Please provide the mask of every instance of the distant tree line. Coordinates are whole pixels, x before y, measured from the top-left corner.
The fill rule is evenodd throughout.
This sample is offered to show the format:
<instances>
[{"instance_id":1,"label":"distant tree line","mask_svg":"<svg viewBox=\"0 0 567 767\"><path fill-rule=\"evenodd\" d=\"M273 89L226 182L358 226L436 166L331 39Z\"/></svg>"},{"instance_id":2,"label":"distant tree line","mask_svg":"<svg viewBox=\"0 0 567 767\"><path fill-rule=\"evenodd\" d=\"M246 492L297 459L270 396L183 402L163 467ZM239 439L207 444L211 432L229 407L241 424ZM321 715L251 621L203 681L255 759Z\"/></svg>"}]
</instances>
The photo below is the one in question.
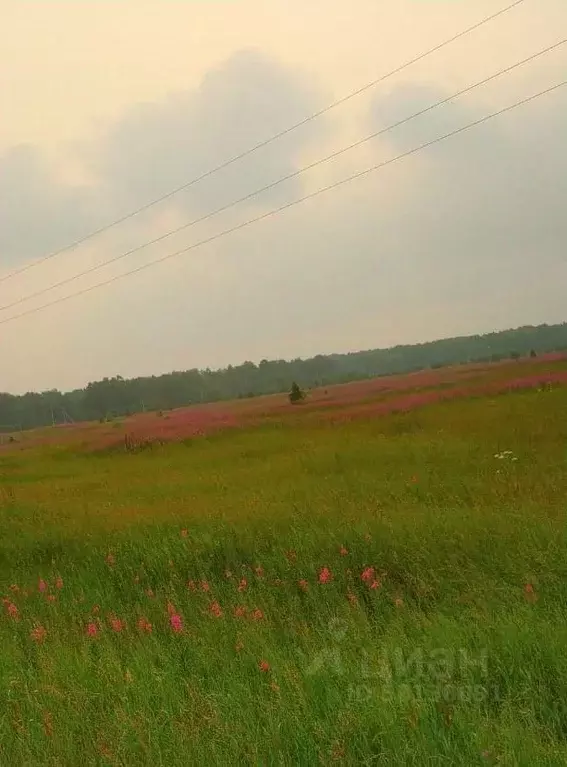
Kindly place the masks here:
<instances>
[{"instance_id":1,"label":"distant tree line","mask_svg":"<svg viewBox=\"0 0 567 767\"><path fill-rule=\"evenodd\" d=\"M320 355L304 360L263 360L258 364L248 361L240 365L217 370L195 369L156 376L125 379L120 376L90 383L85 388L63 393L57 390L19 395L0 393L0 432L7 432L50 425L67 421L92 420L124 416L145 410L158 411L194 404L289 391L293 381L304 389L384 375L402 373L460 363L494 361L555 351L567 350L567 323L556 325L529 326L490 334L451 338L420 344L344 354Z\"/></svg>"}]
</instances>

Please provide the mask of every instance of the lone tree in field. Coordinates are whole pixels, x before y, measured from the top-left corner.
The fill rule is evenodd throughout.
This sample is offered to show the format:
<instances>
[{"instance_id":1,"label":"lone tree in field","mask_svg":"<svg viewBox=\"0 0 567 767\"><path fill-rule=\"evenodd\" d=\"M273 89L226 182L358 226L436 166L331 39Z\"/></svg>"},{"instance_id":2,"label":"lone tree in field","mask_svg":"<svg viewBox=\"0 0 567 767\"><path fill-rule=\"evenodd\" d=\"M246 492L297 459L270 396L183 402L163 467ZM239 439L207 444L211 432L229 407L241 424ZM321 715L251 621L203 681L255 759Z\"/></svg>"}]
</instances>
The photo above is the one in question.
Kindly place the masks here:
<instances>
[{"instance_id":1,"label":"lone tree in field","mask_svg":"<svg viewBox=\"0 0 567 767\"><path fill-rule=\"evenodd\" d=\"M305 394L296 382L293 382L291 388L289 395L289 399L291 404L296 404L304 400Z\"/></svg>"}]
</instances>

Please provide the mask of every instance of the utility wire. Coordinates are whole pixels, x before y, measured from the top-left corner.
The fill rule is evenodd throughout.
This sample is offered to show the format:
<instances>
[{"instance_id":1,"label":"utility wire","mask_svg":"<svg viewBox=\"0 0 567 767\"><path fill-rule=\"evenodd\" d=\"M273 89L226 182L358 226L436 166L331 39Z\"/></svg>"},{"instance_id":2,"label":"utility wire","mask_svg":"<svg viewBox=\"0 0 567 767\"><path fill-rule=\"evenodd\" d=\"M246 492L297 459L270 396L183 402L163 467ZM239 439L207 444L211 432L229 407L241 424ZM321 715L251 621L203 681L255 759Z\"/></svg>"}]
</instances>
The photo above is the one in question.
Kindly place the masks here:
<instances>
[{"instance_id":1,"label":"utility wire","mask_svg":"<svg viewBox=\"0 0 567 767\"><path fill-rule=\"evenodd\" d=\"M258 222L278 214L283 211L358 179L416 153L487 122L492 119L555 91L567 85L567 79L537 93L475 121L381 163L368 168L263 214L220 232L212 236L129 271L111 278L105 281L60 298L38 307L32 308L11 317L0 320L0 325L6 324L13 321L38 312L68 300L88 293L101 287L105 286L203 246Z\"/></svg>"},{"instance_id":2,"label":"utility wire","mask_svg":"<svg viewBox=\"0 0 567 767\"><path fill-rule=\"evenodd\" d=\"M305 118L299 122L291 126L194 178L180 186L121 217L92 231L86 235L59 249L0 278L0 284L66 252L73 249L100 234L118 225L185 190L286 135L375 86L454 42L522 4L526 0L516 0L508 6L492 14L448 39L408 61L394 69Z\"/></svg>"},{"instance_id":3,"label":"utility wire","mask_svg":"<svg viewBox=\"0 0 567 767\"><path fill-rule=\"evenodd\" d=\"M119 261L150 246L160 242L182 231L192 227L267 191L279 185L335 158L363 144L415 119L520 67L554 50L567 43L566 38L520 61L429 106L399 121L369 135L316 161L272 182L267 185L198 218L188 222L155 238L118 255L62 280L47 287L43 288L0 307L0 311L6 311L34 298L38 297Z\"/></svg>"}]
</instances>

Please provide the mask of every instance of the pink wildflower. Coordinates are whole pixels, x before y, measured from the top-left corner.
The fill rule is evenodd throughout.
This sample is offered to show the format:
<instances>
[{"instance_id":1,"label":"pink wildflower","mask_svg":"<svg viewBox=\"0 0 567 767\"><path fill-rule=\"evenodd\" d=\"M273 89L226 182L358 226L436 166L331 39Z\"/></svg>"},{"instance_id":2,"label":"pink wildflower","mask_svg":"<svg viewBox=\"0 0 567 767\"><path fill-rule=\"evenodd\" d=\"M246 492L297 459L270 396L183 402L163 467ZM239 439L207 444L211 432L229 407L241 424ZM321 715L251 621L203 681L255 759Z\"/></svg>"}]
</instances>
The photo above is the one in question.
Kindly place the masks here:
<instances>
[{"instance_id":1,"label":"pink wildflower","mask_svg":"<svg viewBox=\"0 0 567 767\"><path fill-rule=\"evenodd\" d=\"M533 586L531 583L526 583L524 587L524 593L526 600L530 602L534 602L538 599Z\"/></svg>"},{"instance_id":2,"label":"pink wildflower","mask_svg":"<svg viewBox=\"0 0 567 767\"><path fill-rule=\"evenodd\" d=\"M95 637L98 633L98 628L95 622L89 622L87 626L86 632L89 637Z\"/></svg>"},{"instance_id":3,"label":"pink wildflower","mask_svg":"<svg viewBox=\"0 0 567 767\"><path fill-rule=\"evenodd\" d=\"M305 579L301 579L298 583L299 587L304 591L307 591L308 589L308 583Z\"/></svg>"},{"instance_id":4,"label":"pink wildflower","mask_svg":"<svg viewBox=\"0 0 567 767\"><path fill-rule=\"evenodd\" d=\"M178 614L172 614L170 617L170 623L172 630L176 633L181 633L183 630L183 622L181 616Z\"/></svg>"},{"instance_id":5,"label":"pink wildflower","mask_svg":"<svg viewBox=\"0 0 567 767\"><path fill-rule=\"evenodd\" d=\"M251 617L253 618L251 619L258 621L258 620L262 620L264 617L264 613L258 608L256 608L253 612Z\"/></svg>"},{"instance_id":6,"label":"pink wildflower","mask_svg":"<svg viewBox=\"0 0 567 767\"><path fill-rule=\"evenodd\" d=\"M247 582L246 578L242 578L239 583L238 590L240 592L244 591L247 587Z\"/></svg>"},{"instance_id":7,"label":"pink wildflower","mask_svg":"<svg viewBox=\"0 0 567 767\"><path fill-rule=\"evenodd\" d=\"M44 593L47 589L48 587L46 582L42 579L40 579L38 585L38 590L42 593Z\"/></svg>"},{"instance_id":8,"label":"pink wildflower","mask_svg":"<svg viewBox=\"0 0 567 767\"><path fill-rule=\"evenodd\" d=\"M55 585L58 590L60 590L62 589L64 584L63 580L61 576L58 576L56 580Z\"/></svg>"},{"instance_id":9,"label":"pink wildflower","mask_svg":"<svg viewBox=\"0 0 567 767\"><path fill-rule=\"evenodd\" d=\"M19 619L19 611L17 607L14 603L10 602L9 602L7 606L7 610L8 614L12 619L17 620Z\"/></svg>"},{"instance_id":10,"label":"pink wildflower","mask_svg":"<svg viewBox=\"0 0 567 767\"><path fill-rule=\"evenodd\" d=\"M211 614L215 617L219 618L222 617L223 613L222 609L220 605L217 601L214 601L210 606L209 610Z\"/></svg>"},{"instance_id":11,"label":"pink wildflower","mask_svg":"<svg viewBox=\"0 0 567 767\"><path fill-rule=\"evenodd\" d=\"M347 548L343 546L342 545L339 552L341 556L345 556L349 553Z\"/></svg>"},{"instance_id":12,"label":"pink wildflower","mask_svg":"<svg viewBox=\"0 0 567 767\"><path fill-rule=\"evenodd\" d=\"M53 594L48 594L46 598L48 602L55 602L56 600L56 596Z\"/></svg>"},{"instance_id":13,"label":"pink wildflower","mask_svg":"<svg viewBox=\"0 0 567 767\"><path fill-rule=\"evenodd\" d=\"M380 580L373 580L373 581L370 585L370 589L376 590L377 589L381 586Z\"/></svg>"},{"instance_id":14,"label":"pink wildflower","mask_svg":"<svg viewBox=\"0 0 567 767\"><path fill-rule=\"evenodd\" d=\"M137 625L140 632L145 633L152 633L152 624L148 622L145 617L140 617L138 620Z\"/></svg>"},{"instance_id":15,"label":"pink wildflower","mask_svg":"<svg viewBox=\"0 0 567 767\"><path fill-rule=\"evenodd\" d=\"M319 583L324 584L329 583L332 579L332 573L328 567L323 567L319 574Z\"/></svg>"},{"instance_id":16,"label":"pink wildflower","mask_svg":"<svg viewBox=\"0 0 567 767\"><path fill-rule=\"evenodd\" d=\"M266 673L270 671L270 664L265 660L261 660L259 663L259 668L261 672Z\"/></svg>"},{"instance_id":17,"label":"pink wildflower","mask_svg":"<svg viewBox=\"0 0 567 767\"><path fill-rule=\"evenodd\" d=\"M124 628L124 624L122 620L114 617L110 620L112 630L116 633L120 633Z\"/></svg>"},{"instance_id":18,"label":"pink wildflower","mask_svg":"<svg viewBox=\"0 0 567 767\"><path fill-rule=\"evenodd\" d=\"M42 643L47 635L47 631L42 625L38 625L30 632L30 636L32 640L38 643Z\"/></svg>"},{"instance_id":19,"label":"pink wildflower","mask_svg":"<svg viewBox=\"0 0 567 767\"><path fill-rule=\"evenodd\" d=\"M368 584L370 583L374 580L375 574L375 569L372 567L368 567L362 572L361 577L361 579Z\"/></svg>"},{"instance_id":20,"label":"pink wildflower","mask_svg":"<svg viewBox=\"0 0 567 767\"><path fill-rule=\"evenodd\" d=\"M247 608L244 606L237 606L236 608L235 606L233 613L234 617L240 618L245 616L247 612Z\"/></svg>"},{"instance_id":21,"label":"pink wildflower","mask_svg":"<svg viewBox=\"0 0 567 767\"><path fill-rule=\"evenodd\" d=\"M210 591L210 586L207 581L202 581L201 583L201 587L203 591L208 592Z\"/></svg>"}]
</instances>

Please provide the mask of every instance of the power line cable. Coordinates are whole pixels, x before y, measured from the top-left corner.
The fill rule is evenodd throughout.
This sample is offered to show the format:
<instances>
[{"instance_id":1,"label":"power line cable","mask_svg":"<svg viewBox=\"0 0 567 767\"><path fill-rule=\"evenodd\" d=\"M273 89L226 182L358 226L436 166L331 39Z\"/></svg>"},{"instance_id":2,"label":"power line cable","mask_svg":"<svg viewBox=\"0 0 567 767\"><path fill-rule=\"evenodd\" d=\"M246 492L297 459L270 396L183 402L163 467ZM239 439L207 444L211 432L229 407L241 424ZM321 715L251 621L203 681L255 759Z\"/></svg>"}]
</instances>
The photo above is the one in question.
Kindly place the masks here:
<instances>
[{"instance_id":1,"label":"power line cable","mask_svg":"<svg viewBox=\"0 0 567 767\"><path fill-rule=\"evenodd\" d=\"M448 39L363 86L289 127L205 172L180 186L121 217L92 231L86 235L59 249L0 278L0 284L26 272L66 252L75 248L98 235L118 225L185 190L299 128L402 71L492 21L522 4L526 0L516 0L508 6L492 14Z\"/></svg>"},{"instance_id":2,"label":"power line cable","mask_svg":"<svg viewBox=\"0 0 567 767\"><path fill-rule=\"evenodd\" d=\"M142 250L209 219L308 171L333 159L421 116L528 63L554 50L567 43L566 38L526 58L423 109L399 121L369 135L316 161L272 182L267 185L198 218L188 222L155 238L118 255L62 280L47 287L43 288L0 307L0 311L6 311L26 302L102 269Z\"/></svg>"},{"instance_id":3,"label":"power line cable","mask_svg":"<svg viewBox=\"0 0 567 767\"><path fill-rule=\"evenodd\" d=\"M315 197L356 180L454 136L463 133L492 119L555 91L567 85L566 80L475 121L381 163L368 168L277 208L222 231L212 236L129 271L111 278L105 281L60 298L38 307L32 308L13 316L0 320L1 325L41 311L53 306L111 284L119 280L132 275L181 255L266 219Z\"/></svg>"}]
</instances>

